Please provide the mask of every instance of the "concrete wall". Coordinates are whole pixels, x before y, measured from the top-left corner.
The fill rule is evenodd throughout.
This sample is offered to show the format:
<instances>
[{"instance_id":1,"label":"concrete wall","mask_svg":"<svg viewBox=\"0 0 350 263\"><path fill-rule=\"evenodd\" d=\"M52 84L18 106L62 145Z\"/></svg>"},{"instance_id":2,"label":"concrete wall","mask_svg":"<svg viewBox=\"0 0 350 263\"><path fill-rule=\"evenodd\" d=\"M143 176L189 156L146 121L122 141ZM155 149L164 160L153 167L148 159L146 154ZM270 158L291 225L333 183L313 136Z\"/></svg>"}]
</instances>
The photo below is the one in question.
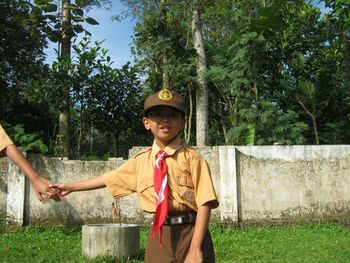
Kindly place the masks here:
<instances>
[{"instance_id":1,"label":"concrete wall","mask_svg":"<svg viewBox=\"0 0 350 263\"><path fill-rule=\"evenodd\" d=\"M237 147L238 187L240 191L238 203L239 209L239 220L243 222L262 220L266 221L277 220L313 219L350 217L350 146L338 146L273 146L251 147Z\"/></svg>"},{"instance_id":2,"label":"concrete wall","mask_svg":"<svg viewBox=\"0 0 350 263\"><path fill-rule=\"evenodd\" d=\"M232 146L202 147L197 148L207 160L211 168L214 185L216 189L220 203L220 207L212 212L212 221L235 224L239 223L243 224L302 220L309 219L324 219L333 218L350 220L350 145L331 145L329 146L252 146L236 147ZM19 170L10 163L2 162L0 166L0 210L7 213L13 223L22 224L79 224L105 222L112 222L112 204L114 200L106 188L87 192L72 193L60 202L49 200L43 206L37 199L29 184ZM33 155L28 158L42 176L56 182L67 182L85 179L118 168L124 161L120 160L106 161L66 161L55 158L48 158L38 155ZM119 200L120 214L117 213L118 221L124 222L147 223L151 221L151 216L142 212L138 206L136 195L131 195ZM130 150L131 155L138 150L138 147Z\"/></svg>"},{"instance_id":3,"label":"concrete wall","mask_svg":"<svg viewBox=\"0 0 350 263\"><path fill-rule=\"evenodd\" d=\"M0 211L6 211L7 189L7 180L8 164L7 159L0 159Z\"/></svg>"}]
</instances>

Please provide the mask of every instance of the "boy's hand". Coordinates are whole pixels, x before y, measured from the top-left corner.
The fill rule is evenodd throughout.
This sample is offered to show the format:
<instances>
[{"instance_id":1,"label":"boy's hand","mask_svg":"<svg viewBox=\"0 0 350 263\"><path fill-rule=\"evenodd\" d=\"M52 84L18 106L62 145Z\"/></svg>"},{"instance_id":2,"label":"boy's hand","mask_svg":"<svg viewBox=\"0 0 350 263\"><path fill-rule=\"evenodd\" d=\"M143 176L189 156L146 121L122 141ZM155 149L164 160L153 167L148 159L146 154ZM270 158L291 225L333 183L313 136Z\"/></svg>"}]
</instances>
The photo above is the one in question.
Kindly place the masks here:
<instances>
[{"instance_id":1,"label":"boy's hand","mask_svg":"<svg viewBox=\"0 0 350 263\"><path fill-rule=\"evenodd\" d=\"M203 254L200 248L196 249L192 248L191 247L187 255L184 263L202 263L204 262L203 258Z\"/></svg>"},{"instance_id":2,"label":"boy's hand","mask_svg":"<svg viewBox=\"0 0 350 263\"><path fill-rule=\"evenodd\" d=\"M69 186L68 184L60 183L53 183L49 185L50 188L58 192L61 197L65 196L72 192L72 191Z\"/></svg>"}]
</instances>

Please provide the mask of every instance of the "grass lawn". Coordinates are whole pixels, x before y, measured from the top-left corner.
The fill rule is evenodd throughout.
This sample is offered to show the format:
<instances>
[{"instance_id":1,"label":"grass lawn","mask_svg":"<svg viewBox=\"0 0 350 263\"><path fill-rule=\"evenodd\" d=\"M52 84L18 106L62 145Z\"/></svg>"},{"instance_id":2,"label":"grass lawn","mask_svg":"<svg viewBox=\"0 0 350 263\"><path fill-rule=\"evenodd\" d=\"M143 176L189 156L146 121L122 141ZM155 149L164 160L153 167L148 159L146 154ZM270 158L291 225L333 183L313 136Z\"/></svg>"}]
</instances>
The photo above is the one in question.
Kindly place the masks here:
<instances>
[{"instance_id":1,"label":"grass lawn","mask_svg":"<svg viewBox=\"0 0 350 263\"><path fill-rule=\"evenodd\" d=\"M214 242L217 261L218 263L251 262L305 262L350 263L350 227L328 223L321 224L299 224L281 227L252 227L240 229L234 228L228 228L216 225L210 227ZM64 263L73 262L91 262L110 263L114 261L109 258L101 258L91 261L84 259L81 254L81 227L26 227L19 229L8 231L3 230L0 234L0 262L46 262ZM137 258L121 261L132 263L143 262L143 253L149 230L141 229L141 253Z\"/></svg>"}]
</instances>

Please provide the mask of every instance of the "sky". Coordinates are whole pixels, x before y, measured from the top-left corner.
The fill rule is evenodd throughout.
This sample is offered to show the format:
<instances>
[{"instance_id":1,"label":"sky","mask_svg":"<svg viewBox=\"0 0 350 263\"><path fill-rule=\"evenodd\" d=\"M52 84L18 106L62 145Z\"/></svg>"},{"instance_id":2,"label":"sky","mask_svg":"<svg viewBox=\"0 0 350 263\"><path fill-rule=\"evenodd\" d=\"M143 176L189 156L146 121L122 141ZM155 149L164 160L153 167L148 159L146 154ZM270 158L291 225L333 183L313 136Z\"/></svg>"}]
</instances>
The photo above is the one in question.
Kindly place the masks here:
<instances>
[{"instance_id":1,"label":"sky","mask_svg":"<svg viewBox=\"0 0 350 263\"><path fill-rule=\"evenodd\" d=\"M109 50L108 54L113 62L114 67L119 68L128 62L128 61L133 62L133 58L130 51L130 47L134 33L134 28L136 21L129 18L119 22L111 19L111 17L120 13L126 8L122 6L119 0L113 0L111 10L106 10L102 8L94 8L87 12L85 16L90 16L99 22L99 25L95 25L83 24L84 28L92 34L92 41L100 41L105 40L102 47ZM57 48L57 44L49 42L49 46L46 50L47 57L47 61L50 65L56 58L56 54L53 48ZM323 14L326 10L322 1L317 0L313 0L310 2L314 5L319 6Z\"/></svg>"},{"instance_id":2,"label":"sky","mask_svg":"<svg viewBox=\"0 0 350 263\"><path fill-rule=\"evenodd\" d=\"M84 14L93 18L99 22L99 25L90 25L86 23L82 24L84 28L91 33L93 41L100 41L105 40L101 47L109 50L108 54L114 63L113 65L118 68L127 63L128 61L133 62L133 58L130 51L130 46L132 42L132 38L134 33L133 29L136 21L129 18L120 22L111 19L111 17L120 13L125 9L118 0L113 0L112 8L110 10L94 8ZM50 42L49 46L46 50L47 57L47 61L50 65L56 58L55 47L57 50L57 44ZM84 32L79 35L83 36Z\"/></svg>"}]
</instances>

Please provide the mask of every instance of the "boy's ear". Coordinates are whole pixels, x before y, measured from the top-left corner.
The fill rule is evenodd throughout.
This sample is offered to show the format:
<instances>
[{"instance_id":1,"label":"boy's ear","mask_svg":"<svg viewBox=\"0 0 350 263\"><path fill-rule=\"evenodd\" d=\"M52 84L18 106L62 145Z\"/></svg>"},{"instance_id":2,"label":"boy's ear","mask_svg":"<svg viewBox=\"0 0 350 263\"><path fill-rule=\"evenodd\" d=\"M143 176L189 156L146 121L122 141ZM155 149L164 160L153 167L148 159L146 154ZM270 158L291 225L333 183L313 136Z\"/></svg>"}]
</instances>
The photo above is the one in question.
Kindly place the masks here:
<instances>
[{"instance_id":1,"label":"boy's ear","mask_svg":"<svg viewBox=\"0 0 350 263\"><path fill-rule=\"evenodd\" d=\"M146 130L150 130L150 126L148 122L148 118L144 117L143 118L143 123Z\"/></svg>"}]
</instances>

